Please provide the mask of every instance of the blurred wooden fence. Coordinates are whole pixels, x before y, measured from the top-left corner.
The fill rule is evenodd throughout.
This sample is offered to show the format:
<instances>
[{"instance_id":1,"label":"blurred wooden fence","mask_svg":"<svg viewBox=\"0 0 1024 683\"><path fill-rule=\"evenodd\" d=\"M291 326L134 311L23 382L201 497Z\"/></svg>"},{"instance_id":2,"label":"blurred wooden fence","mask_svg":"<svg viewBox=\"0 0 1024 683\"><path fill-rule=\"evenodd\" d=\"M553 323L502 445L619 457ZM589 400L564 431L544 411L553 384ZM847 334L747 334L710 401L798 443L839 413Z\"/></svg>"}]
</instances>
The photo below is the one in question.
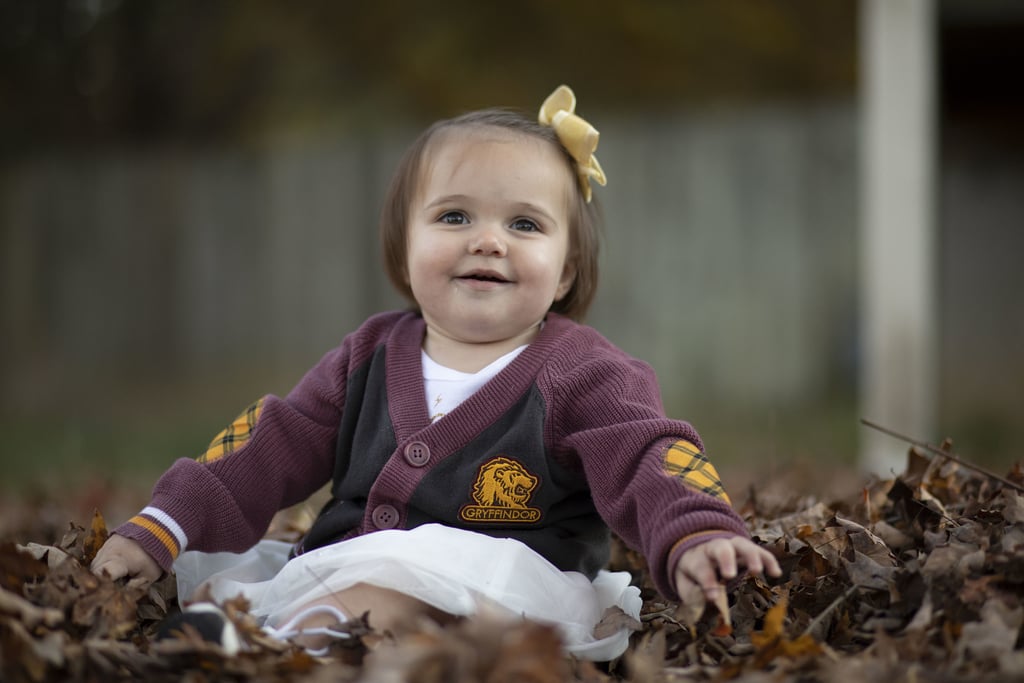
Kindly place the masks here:
<instances>
[{"instance_id":1,"label":"blurred wooden fence","mask_svg":"<svg viewBox=\"0 0 1024 683\"><path fill-rule=\"evenodd\" d=\"M256 150L220 149L200 153L141 148L105 154L46 155L8 170L1 186L3 366L5 398L22 387L62 381L91 373L158 366L175 375L200 375L242 362L267 370L299 373L371 312L401 304L381 273L375 229L382 188L415 130L398 128L390 133L275 145ZM816 108L786 107L629 119L601 118L600 157L610 185L597 191L607 218L599 295L589 321L630 352L652 363L660 374L667 404L711 399L749 404L805 399L829 392L830 383L853 381L856 256L856 181L855 110L840 104Z\"/></svg>"}]
</instances>

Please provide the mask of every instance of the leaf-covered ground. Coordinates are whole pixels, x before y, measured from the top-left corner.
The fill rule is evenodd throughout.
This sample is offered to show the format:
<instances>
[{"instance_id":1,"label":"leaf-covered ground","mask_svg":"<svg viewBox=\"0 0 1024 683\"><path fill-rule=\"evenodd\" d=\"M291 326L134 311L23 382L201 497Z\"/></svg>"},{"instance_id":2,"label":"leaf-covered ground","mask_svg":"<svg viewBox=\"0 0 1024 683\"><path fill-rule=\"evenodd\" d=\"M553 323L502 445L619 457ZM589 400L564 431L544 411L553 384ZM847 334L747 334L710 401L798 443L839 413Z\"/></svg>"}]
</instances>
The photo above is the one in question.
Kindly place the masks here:
<instances>
[{"instance_id":1,"label":"leaf-covered ground","mask_svg":"<svg viewBox=\"0 0 1024 683\"><path fill-rule=\"evenodd\" d=\"M696 613L689 607L665 602L654 592L639 556L617 545L613 566L634 572L646 601L628 653L615 662L597 665L564 657L555 632L541 625L480 617L442 627L429 622L410 623L402 633L377 633L360 622L349 624L353 637L325 658L313 658L300 650L265 637L238 601L223 605L246 641L242 651L233 657L189 632L180 638L155 640L156 625L177 609L174 582L168 577L144 591L95 577L85 568L107 532L102 517L63 521L62 532L55 532L53 504L7 521L0 544L0 678L4 681L340 681L501 682L524 681L740 681L745 683L839 681L1024 681L1024 473L1018 463L1005 477L994 477L912 450L904 473L893 480L865 481L855 496L830 501L769 486L752 490L741 510L755 536L777 554L785 572L780 580L746 579L724 604ZM623 617L609 616L613 626Z\"/></svg>"}]
</instances>

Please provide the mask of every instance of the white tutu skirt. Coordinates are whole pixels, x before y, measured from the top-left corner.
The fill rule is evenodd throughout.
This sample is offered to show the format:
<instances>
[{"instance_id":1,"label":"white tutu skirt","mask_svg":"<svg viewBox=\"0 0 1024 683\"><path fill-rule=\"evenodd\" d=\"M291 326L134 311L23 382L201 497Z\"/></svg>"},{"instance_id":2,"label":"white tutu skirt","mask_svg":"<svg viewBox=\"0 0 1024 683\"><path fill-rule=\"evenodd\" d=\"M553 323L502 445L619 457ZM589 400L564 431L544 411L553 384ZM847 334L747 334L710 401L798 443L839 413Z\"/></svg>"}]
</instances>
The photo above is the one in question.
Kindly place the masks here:
<instances>
[{"instance_id":1,"label":"white tutu skirt","mask_svg":"<svg viewBox=\"0 0 1024 683\"><path fill-rule=\"evenodd\" d=\"M453 615L469 616L483 609L494 609L558 628L568 652L582 659L607 662L626 650L630 631L626 626L607 638L596 639L592 632L606 609L615 605L637 620L642 604L639 589L630 585L629 573L601 571L592 582L579 572L563 572L521 542L430 523L410 530L383 530L317 549L287 561L290 544L265 539L243 554L184 552L174 564L180 600L187 601L201 585L208 584L214 599L221 602L242 594L250 601L252 614L271 626L279 625L297 610L329 594L363 583L398 591Z\"/></svg>"}]
</instances>

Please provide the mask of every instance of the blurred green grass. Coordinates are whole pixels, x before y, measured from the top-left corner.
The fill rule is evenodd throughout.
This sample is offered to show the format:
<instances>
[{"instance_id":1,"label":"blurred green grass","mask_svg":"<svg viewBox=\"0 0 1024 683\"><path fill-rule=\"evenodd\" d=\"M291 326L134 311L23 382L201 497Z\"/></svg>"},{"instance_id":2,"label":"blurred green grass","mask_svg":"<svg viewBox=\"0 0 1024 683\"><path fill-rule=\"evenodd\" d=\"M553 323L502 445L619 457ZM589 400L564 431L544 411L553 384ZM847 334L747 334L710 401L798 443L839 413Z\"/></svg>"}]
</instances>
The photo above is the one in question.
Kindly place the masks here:
<instances>
[{"instance_id":1,"label":"blurred green grass","mask_svg":"<svg viewBox=\"0 0 1024 683\"><path fill-rule=\"evenodd\" d=\"M2 451L0 491L13 495L30 489L58 492L85 479L102 479L118 486L149 486L177 458L199 456L213 437L234 417L225 413L221 416L180 414L165 418L92 414L89 418L0 418L0 440ZM831 464L854 465L856 426L847 405L820 406L813 415L805 411L743 412L727 413L715 411L685 417L701 432L713 461L723 470L786 466L789 461L820 459Z\"/></svg>"},{"instance_id":2,"label":"blurred green grass","mask_svg":"<svg viewBox=\"0 0 1024 683\"><path fill-rule=\"evenodd\" d=\"M104 480L117 487L150 487L162 471L178 457L196 457L226 421L214 422L203 419L164 421L154 419L126 422L92 417L88 419L3 419L0 423L0 440L3 444L2 450L0 491L6 496L47 494L57 497L87 480Z\"/></svg>"},{"instance_id":3,"label":"blurred green grass","mask_svg":"<svg viewBox=\"0 0 1024 683\"><path fill-rule=\"evenodd\" d=\"M163 471L177 458L199 456L213 437L235 416L232 412L205 406L201 409L141 417L132 410L121 415L94 412L90 417L0 417L0 492L6 498L72 495L75 488L90 482L103 481L105 486L146 493ZM767 411L694 405L685 418L697 428L728 489L737 492L767 476L795 469L805 470L810 486L816 478L822 485L836 469L857 473L858 437L864 428L851 401L840 399ZM940 429L942 434L953 439L956 454L1003 475L1019 457L1020 427L999 420L966 418Z\"/></svg>"}]
</instances>

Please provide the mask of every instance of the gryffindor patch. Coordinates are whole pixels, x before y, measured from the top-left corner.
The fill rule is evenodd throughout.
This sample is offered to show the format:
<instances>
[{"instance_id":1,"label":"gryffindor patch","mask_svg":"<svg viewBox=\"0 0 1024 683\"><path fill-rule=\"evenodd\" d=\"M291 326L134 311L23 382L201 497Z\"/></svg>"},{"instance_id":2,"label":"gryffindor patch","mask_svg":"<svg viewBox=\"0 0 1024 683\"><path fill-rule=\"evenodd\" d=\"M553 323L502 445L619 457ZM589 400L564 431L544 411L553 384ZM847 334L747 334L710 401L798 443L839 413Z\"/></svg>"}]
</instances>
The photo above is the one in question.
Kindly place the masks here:
<instances>
[{"instance_id":1,"label":"gryffindor patch","mask_svg":"<svg viewBox=\"0 0 1024 683\"><path fill-rule=\"evenodd\" d=\"M541 517L541 509L527 506L531 497L539 482L539 478L527 472L521 464L508 458L500 456L492 459L480 467L472 492L472 497L475 503L463 506L458 513L461 520L468 522L497 522L530 523L539 521Z\"/></svg>"}]
</instances>

